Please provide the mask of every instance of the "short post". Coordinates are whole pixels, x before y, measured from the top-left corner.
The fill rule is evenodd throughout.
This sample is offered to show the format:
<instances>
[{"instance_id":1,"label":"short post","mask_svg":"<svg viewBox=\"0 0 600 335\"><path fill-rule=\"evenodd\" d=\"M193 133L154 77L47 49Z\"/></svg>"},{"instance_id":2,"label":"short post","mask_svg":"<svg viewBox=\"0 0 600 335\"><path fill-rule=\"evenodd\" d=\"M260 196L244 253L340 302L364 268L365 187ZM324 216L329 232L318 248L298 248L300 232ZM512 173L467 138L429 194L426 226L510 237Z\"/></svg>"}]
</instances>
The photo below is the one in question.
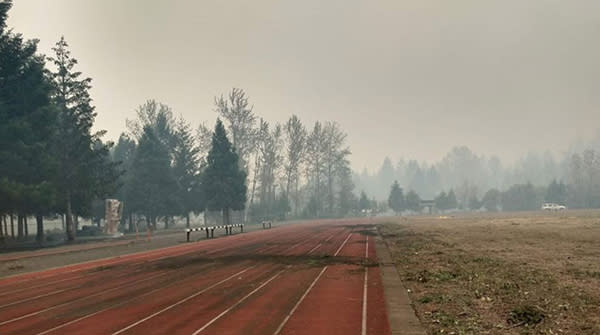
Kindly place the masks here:
<instances>
[{"instance_id":1,"label":"short post","mask_svg":"<svg viewBox=\"0 0 600 335\"><path fill-rule=\"evenodd\" d=\"M187 237L187 242L191 241L190 240L190 232L191 234L190 230L188 230L186 231L187 235L186 233Z\"/></svg>"}]
</instances>

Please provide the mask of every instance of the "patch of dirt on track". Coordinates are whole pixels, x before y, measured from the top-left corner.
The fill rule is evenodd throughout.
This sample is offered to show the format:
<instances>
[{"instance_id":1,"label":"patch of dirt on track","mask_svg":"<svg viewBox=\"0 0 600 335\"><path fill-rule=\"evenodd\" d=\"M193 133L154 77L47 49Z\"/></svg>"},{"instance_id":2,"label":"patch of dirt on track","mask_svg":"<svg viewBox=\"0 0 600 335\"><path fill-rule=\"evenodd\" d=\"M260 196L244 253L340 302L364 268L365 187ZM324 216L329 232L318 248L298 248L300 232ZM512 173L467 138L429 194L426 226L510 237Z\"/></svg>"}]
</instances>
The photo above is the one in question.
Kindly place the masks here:
<instances>
[{"instance_id":1,"label":"patch of dirt on track","mask_svg":"<svg viewBox=\"0 0 600 335\"><path fill-rule=\"evenodd\" d=\"M161 260L150 267L157 269L175 269L184 267L189 265L215 263L216 264L230 264L248 261L259 264L269 263L273 264L292 265L304 265L310 267L321 267L329 265L345 264L348 265L356 265L364 267L369 267L378 266L377 262L370 261L360 257L351 257L320 255L271 255L250 254L246 255L235 255L211 258L199 256L195 257L178 258L176 257L169 259Z\"/></svg>"},{"instance_id":2,"label":"patch of dirt on track","mask_svg":"<svg viewBox=\"0 0 600 335\"><path fill-rule=\"evenodd\" d=\"M389 248L406 287L408 288L418 316L430 334L580 334L585 335L600 334L600 212L593 215L578 215L569 210L569 217L549 214L545 216L535 215L472 217L398 219L402 223L393 222L381 223L378 228Z\"/></svg>"}]
</instances>

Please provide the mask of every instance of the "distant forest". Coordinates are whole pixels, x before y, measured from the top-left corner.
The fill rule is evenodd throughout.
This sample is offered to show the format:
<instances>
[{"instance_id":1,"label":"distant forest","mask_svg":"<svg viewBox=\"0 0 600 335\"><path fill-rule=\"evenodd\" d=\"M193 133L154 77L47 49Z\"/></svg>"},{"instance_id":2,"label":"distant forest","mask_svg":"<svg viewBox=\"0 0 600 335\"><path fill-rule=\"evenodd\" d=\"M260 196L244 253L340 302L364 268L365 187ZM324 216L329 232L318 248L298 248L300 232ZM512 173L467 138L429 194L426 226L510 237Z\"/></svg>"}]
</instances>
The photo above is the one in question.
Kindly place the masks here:
<instances>
[{"instance_id":1,"label":"distant forest","mask_svg":"<svg viewBox=\"0 0 600 335\"><path fill-rule=\"evenodd\" d=\"M386 202L389 196L391 186L396 180L405 193L413 189L422 199L434 199L442 193L452 192L456 195L457 207L461 209L479 209L484 207L482 201L494 194L505 195L504 207L500 198L497 202L497 208L505 210L526 210L539 209L543 202L553 202L567 205L572 208L600 208L600 134L591 141L574 143L566 152L559 154L530 152L513 164L505 164L496 156L488 157L475 153L466 146L455 147L437 162L427 163L403 159L394 161L386 157L377 172L371 174L365 170L353 173L353 179L357 189L380 202Z\"/></svg>"}]
</instances>

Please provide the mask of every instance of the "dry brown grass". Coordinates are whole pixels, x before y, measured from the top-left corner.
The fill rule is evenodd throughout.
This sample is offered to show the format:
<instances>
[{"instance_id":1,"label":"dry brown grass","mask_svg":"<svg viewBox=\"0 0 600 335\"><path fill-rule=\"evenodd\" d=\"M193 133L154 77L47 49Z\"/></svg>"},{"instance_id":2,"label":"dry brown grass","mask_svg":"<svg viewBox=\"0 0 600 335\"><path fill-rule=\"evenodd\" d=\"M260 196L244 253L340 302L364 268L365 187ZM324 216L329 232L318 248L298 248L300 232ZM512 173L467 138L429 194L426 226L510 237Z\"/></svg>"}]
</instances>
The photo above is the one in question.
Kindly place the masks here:
<instances>
[{"instance_id":1,"label":"dry brown grass","mask_svg":"<svg viewBox=\"0 0 600 335\"><path fill-rule=\"evenodd\" d=\"M380 220L379 231L386 241L412 299L418 316L431 334L600 334L600 212L567 211L562 213L530 213L436 217L398 218Z\"/></svg>"}]
</instances>

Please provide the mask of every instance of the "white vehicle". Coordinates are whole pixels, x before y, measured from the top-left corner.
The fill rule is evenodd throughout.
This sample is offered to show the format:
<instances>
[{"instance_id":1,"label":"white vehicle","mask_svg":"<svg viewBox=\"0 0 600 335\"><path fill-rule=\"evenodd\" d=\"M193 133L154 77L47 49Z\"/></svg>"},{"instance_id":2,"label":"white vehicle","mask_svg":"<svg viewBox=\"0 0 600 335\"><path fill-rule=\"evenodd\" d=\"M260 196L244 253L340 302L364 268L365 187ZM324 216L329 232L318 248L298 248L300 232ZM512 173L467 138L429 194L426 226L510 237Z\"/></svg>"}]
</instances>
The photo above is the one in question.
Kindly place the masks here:
<instances>
[{"instance_id":1,"label":"white vehicle","mask_svg":"<svg viewBox=\"0 0 600 335\"><path fill-rule=\"evenodd\" d=\"M553 203L544 203L542 206L542 210L555 211L565 210L566 208L566 206Z\"/></svg>"}]
</instances>

